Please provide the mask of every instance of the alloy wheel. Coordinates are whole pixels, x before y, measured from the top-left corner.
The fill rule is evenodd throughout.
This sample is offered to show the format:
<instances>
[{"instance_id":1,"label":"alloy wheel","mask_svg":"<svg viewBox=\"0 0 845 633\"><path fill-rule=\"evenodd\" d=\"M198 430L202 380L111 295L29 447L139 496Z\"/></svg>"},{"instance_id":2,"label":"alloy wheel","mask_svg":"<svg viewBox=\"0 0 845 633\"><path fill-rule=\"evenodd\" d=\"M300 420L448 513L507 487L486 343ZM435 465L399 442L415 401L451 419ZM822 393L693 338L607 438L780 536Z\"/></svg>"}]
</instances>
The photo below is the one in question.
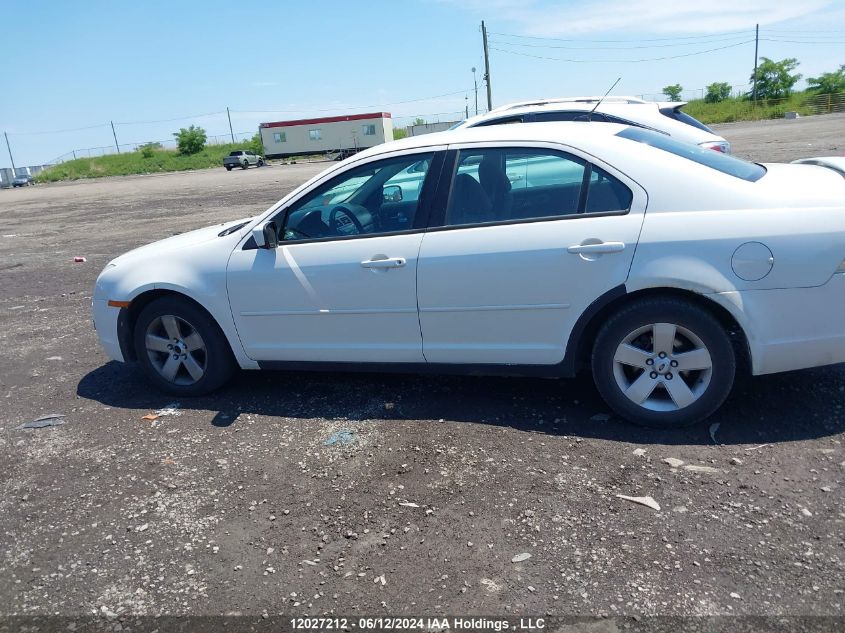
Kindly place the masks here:
<instances>
[{"instance_id":1,"label":"alloy wheel","mask_svg":"<svg viewBox=\"0 0 845 633\"><path fill-rule=\"evenodd\" d=\"M701 339L691 330L672 323L653 323L636 329L623 338L616 349L613 360L613 372L617 385L623 394L636 405L653 411L668 412L685 408L697 401L707 390L712 375L713 363L708 349Z\"/></svg>"},{"instance_id":2,"label":"alloy wheel","mask_svg":"<svg viewBox=\"0 0 845 633\"><path fill-rule=\"evenodd\" d=\"M163 315L150 322L145 335L144 343L151 364L161 377L173 384L185 386L195 384L205 375L208 357L206 345L196 328L184 319L174 315Z\"/></svg>"}]
</instances>

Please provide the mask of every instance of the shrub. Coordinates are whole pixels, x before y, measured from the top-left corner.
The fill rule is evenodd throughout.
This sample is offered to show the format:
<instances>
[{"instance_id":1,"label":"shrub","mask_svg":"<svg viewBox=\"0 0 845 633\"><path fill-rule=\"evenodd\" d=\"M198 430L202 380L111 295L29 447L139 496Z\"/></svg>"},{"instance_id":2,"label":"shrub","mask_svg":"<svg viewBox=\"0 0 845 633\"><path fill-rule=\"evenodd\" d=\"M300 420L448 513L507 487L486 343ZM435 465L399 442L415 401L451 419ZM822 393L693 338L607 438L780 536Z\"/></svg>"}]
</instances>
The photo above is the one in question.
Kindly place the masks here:
<instances>
[{"instance_id":1,"label":"shrub","mask_svg":"<svg viewBox=\"0 0 845 633\"><path fill-rule=\"evenodd\" d=\"M731 91L731 85L726 82L716 82L706 86L706 95L704 99L706 103L718 103L724 101L730 97Z\"/></svg>"},{"instance_id":2,"label":"shrub","mask_svg":"<svg viewBox=\"0 0 845 633\"><path fill-rule=\"evenodd\" d=\"M201 151L205 145L207 138L206 132L203 128L192 125L188 128L181 128L179 132L172 135L176 138L179 153L183 155L188 155L195 154Z\"/></svg>"},{"instance_id":3,"label":"shrub","mask_svg":"<svg viewBox=\"0 0 845 633\"><path fill-rule=\"evenodd\" d=\"M162 149L162 145L157 142L151 142L142 145L138 148L143 158L148 159L153 157L156 150Z\"/></svg>"}]
</instances>

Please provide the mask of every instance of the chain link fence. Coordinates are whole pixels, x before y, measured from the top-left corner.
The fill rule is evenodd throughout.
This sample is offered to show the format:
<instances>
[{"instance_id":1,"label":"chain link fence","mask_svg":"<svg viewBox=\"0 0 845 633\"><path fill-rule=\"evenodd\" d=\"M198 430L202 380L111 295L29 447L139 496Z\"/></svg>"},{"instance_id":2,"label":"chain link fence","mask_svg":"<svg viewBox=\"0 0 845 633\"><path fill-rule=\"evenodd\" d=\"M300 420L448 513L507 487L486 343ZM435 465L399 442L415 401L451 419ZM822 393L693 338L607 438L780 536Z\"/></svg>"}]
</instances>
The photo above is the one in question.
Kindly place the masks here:
<instances>
[{"instance_id":1,"label":"chain link fence","mask_svg":"<svg viewBox=\"0 0 845 633\"><path fill-rule=\"evenodd\" d=\"M74 149L52 160L48 164L53 165L80 158L86 158L110 155L118 153L117 147L113 144L98 147ZM159 145L165 149L175 150L177 146L176 140L171 138L166 140L153 140L122 144L118 146L121 154L136 151L141 147L150 143ZM232 135L228 134L212 135L207 137L206 145L219 145L232 143ZM255 132L234 133L235 143L246 141L254 136Z\"/></svg>"}]
</instances>

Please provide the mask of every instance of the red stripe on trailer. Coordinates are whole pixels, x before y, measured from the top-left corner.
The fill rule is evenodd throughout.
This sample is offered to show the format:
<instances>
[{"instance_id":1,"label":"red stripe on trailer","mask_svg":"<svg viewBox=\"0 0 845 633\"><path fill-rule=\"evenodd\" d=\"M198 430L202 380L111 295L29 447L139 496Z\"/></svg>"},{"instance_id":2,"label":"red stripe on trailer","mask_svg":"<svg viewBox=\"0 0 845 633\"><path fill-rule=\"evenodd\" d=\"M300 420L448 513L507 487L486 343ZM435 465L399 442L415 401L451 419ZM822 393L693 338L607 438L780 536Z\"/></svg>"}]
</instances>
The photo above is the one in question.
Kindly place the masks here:
<instances>
[{"instance_id":1,"label":"red stripe on trailer","mask_svg":"<svg viewBox=\"0 0 845 633\"><path fill-rule=\"evenodd\" d=\"M386 118L391 118L391 114L386 112L371 113L329 117L306 119L261 123L260 128L286 127L289 126L308 125L359 120Z\"/></svg>"}]
</instances>

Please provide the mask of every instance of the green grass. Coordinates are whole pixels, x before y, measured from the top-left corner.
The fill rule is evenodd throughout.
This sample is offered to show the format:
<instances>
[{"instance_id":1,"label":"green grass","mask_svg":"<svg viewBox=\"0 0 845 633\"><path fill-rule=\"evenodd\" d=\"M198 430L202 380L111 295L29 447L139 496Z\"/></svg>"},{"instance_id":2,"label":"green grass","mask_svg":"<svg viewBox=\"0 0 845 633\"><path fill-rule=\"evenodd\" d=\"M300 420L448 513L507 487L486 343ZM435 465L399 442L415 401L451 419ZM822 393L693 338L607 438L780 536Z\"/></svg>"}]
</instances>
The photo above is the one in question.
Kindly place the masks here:
<instances>
[{"instance_id":1,"label":"green grass","mask_svg":"<svg viewBox=\"0 0 845 633\"><path fill-rule=\"evenodd\" d=\"M222 167L222 159L234 149L244 149L247 143L208 145L198 153L191 155L180 155L174 150L157 149L150 158L144 158L140 151L96 157L71 160L49 168L35 176L35 180L40 183L114 176L193 170L215 167Z\"/></svg>"},{"instance_id":2,"label":"green grass","mask_svg":"<svg viewBox=\"0 0 845 633\"><path fill-rule=\"evenodd\" d=\"M706 124L712 124L739 121L782 118L787 111L795 111L803 116L824 113L824 107L816 94L811 92L798 92L785 99L777 100L760 100L755 103L749 100L741 98L731 98L718 103L707 103L703 100L692 100L683 108L685 112Z\"/></svg>"}]
</instances>

